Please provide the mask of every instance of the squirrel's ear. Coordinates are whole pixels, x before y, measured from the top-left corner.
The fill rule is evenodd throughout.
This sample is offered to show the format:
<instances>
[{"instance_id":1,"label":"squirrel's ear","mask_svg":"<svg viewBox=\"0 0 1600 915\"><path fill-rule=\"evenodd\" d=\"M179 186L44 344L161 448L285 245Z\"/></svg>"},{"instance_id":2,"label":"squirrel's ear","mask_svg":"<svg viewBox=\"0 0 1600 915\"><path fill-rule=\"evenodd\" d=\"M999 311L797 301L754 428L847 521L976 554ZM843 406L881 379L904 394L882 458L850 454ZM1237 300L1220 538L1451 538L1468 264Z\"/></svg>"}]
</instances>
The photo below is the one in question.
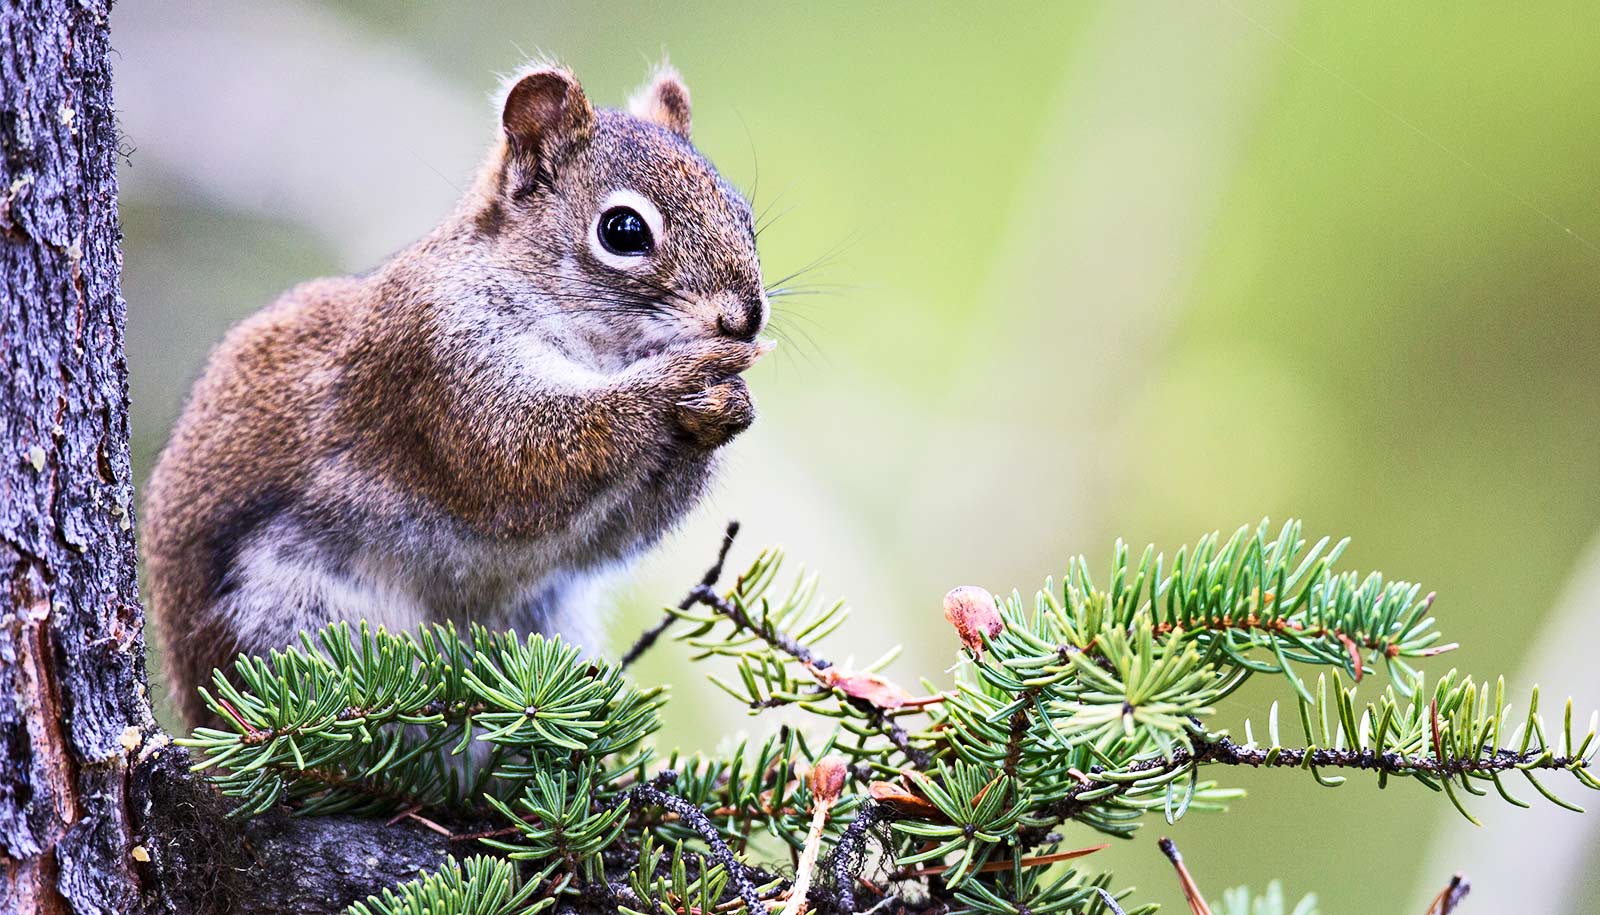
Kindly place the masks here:
<instances>
[{"instance_id":1,"label":"squirrel's ear","mask_svg":"<svg viewBox=\"0 0 1600 915\"><path fill-rule=\"evenodd\" d=\"M662 65L647 84L634 94L629 103L629 113L638 119L659 125L686 139L690 139L691 121L690 92L675 69L667 65Z\"/></svg>"},{"instance_id":2,"label":"squirrel's ear","mask_svg":"<svg viewBox=\"0 0 1600 915\"><path fill-rule=\"evenodd\" d=\"M595 115L577 79L569 70L556 66L539 66L519 73L510 81L504 95L501 119L507 141L515 154L533 159L547 158L566 143L585 137L592 131Z\"/></svg>"}]
</instances>

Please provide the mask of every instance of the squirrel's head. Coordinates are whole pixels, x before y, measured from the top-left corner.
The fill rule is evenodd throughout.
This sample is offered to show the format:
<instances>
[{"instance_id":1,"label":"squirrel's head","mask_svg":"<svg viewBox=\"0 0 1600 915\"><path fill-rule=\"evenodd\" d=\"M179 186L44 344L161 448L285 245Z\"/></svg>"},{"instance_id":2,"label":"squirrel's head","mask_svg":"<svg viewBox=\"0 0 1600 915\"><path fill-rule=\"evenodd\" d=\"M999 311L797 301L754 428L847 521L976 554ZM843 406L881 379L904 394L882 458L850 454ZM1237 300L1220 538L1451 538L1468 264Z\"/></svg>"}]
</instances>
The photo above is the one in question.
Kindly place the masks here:
<instances>
[{"instance_id":1,"label":"squirrel's head","mask_svg":"<svg viewBox=\"0 0 1600 915\"><path fill-rule=\"evenodd\" d=\"M536 66L509 79L502 96L500 136L464 214L500 278L498 310L505 319L521 317L582 347L601 362L625 363L679 342L722 335L751 340L764 328L769 309L756 249L750 204L690 144L690 92L674 71L662 67L623 111L594 109L573 74L557 66Z\"/></svg>"}]
</instances>

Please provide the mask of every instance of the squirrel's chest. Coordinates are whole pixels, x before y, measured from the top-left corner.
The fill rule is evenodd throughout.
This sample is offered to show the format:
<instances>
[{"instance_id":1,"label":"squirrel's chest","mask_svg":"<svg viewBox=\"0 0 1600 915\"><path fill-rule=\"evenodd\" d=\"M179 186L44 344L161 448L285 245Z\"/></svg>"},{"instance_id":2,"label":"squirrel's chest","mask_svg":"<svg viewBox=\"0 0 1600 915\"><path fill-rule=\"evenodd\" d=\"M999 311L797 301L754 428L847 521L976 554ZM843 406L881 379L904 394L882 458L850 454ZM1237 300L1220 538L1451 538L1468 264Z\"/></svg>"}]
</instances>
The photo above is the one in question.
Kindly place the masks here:
<instances>
[{"instance_id":1,"label":"squirrel's chest","mask_svg":"<svg viewBox=\"0 0 1600 915\"><path fill-rule=\"evenodd\" d=\"M400 590L428 622L478 622L488 626L546 632L566 630L566 618L587 613L597 584L627 559L613 551L598 550L582 531L560 532L535 538L488 537L448 524L420 524L390 538L377 538L348 562L354 578L372 582L375 590Z\"/></svg>"},{"instance_id":2,"label":"squirrel's chest","mask_svg":"<svg viewBox=\"0 0 1600 915\"><path fill-rule=\"evenodd\" d=\"M541 538L537 541L492 539L431 525L414 525L403 531L373 532L367 537L333 540L313 535L287 518L264 527L238 555L228 598L242 643L261 649L290 644L298 631L332 621L365 622L394 631L413 630L424 624L449 621L463 627L476 621L490 628L563 635L584 645L593 644L600 631L597 600L604 585L626 557L594 554L563 538Z\"/></svg>"},{"instance_id":3,"label":"squirrel's chest","mask_svg":"<svg viewBox=\"0 0 1600 915\"><path fill-rule=\"evenodd\" d=\"M599 490L580 508L533 536L517 536L505 530L490 532L427 501L402 498L340 498L350 489L327 487L309 505L291 502L249 537L249 542L236 553L224 615L233 619L242 643L255 650L290 644L298 631L333 620L364 621L393 630L409 630L430 622L480 623L491 628L564 634L585 645L595 645L600 628L597 607L603 584L674 522L697 496L706 468L669 466L670 470L618 481ZM369 494L384 490L371 482L355 491Z\"/></svg>"}]
</instances>

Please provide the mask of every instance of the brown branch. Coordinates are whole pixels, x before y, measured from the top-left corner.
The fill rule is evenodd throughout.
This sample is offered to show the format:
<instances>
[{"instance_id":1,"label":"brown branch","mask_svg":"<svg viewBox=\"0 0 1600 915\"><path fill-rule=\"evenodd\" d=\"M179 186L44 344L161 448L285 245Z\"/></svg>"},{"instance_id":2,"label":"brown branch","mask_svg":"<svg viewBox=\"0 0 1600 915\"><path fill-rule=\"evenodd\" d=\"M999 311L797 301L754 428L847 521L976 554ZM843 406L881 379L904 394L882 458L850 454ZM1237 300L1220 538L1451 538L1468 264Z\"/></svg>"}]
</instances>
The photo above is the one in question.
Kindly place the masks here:
<instances>
[{"instance_id":1,"label":"brown branch","mask_svg":"<svg viewBox=\"0 0 1600 915\"><path fill-rule=\"evenodd\" d=\"M413 795L385 786L381 780L363 779L340 767L310 767L302 769L291 765L270 764L267 768L283 773L289 778L298 778L323 786L326 791L338 790L396 804L403 808L388 824L407 818L414 819L447 836L451 832L418 815L422 812L466 814L470 815L475 811L452 811L420 801Z\"/></svg>"},{"instance_id":2,"label":"brown branch","mask_svg":"<svg viewBox=\"0 0 1600 915\"><path fill-rule=\"evenodd\" d=\"M1196 882L1184 863L1182 857L1171 838L1163 837L1158 840L1158 846L1174 867L1176 872L1186 901L1193 915L1212 915L1212 911L1200 891Z\"/></svg>"},{"instance_id":3,"label":"brown branch","mask_svg":"<svg viewBox=\"0 0 1600 915\"><path fill-rule=\"evenodd\" d=\"M736 856L721 836L716 826L699 807L686 799L657 786L654 782L671 783L671 778L657 778L652 783L637 786L629 792L629 801L634 804L645 803L662 807L676 814L699 835L708 847L711 858L722 864L736 893L744 902L750 915L767 915L768 911L751 876L751 871Z\"/></svg>"},{"instance_id":4,"label":"brown branch","mask_svg":"<svg viewBox=\"0 0 1600 915\"><path fill-rule=\"evenodd\" d=\"M1381 652L1388 658L1398 657L1401 652L1400 646L1377 636L1358 637L1338 629L1327 627L1308 629L1302 624L1287 617L1265 619L1253 613L1239 619L1228 615L1191 622L1188 626L1166 622L1154 626L1154 635L1161 636L1181 631L1186 628L1216 631L1257 631L1280 635L1291 632L1300 636L1314 638L1332 638L1341 642L1350 656L1357 680L1361 678L1362 664L1359 654L1360 647ZM1457 647L1452 644L1422 650L1419 655L1429 658ZM1424 601L1431 604L1433 597L1431 593Z\"/></svg>"},{"instance_id":5,"label":"brown branch","mask_svg":"<svg viewBox=\"0 0 1600 915\"><path fill-rule=\"evenodd\" d=\"M1587 762L1575 757L1546 755L1544 751L1520 753L1503 749L1481 756L1444 759L1370 750L1352 750L1243 747L1224 737L1208 738L1196 735L1193 749L1176 751L1170 759L1158 757L1135 763L1119 773L1148 773L1152 778L1200 764L1214 764L1260 768L1298 768L1371 770L1396 775L1422 774L1445 778L1469 774L1485 775L1522 768L1559 769L1587 768ZM1090 806L1106 801L1105 795L1088 802L1078 800L1080 794L1102 787L1105 783L1094 776L1106 770L1096 766L1085 775L1090 780L1073 788L1052 805L1052 814L1068 820ZM1131 783L1124 783L1118 795L1131 787Z\"/></svg>"},{"instance_id":6,"label":"brown branch","mask_svg":"<svg viewBox=\"0 0 1600 915\"><path fill-rule=\"evenodd\" d=\"M1425 915L1451 915L1460 903L1468 894L1471 888L1464 875L1457 872L1451 879L1447 885L1433 898Z\"/></svg>"},{"instance_id":7,"label":"brown branch","mask_svg":"<svg viewBox=\"0 0 1600 915\"><path fill-rule=\"evenodd\" d=\"M857 858L862 855L867 832L877 824L891 818L886 808L869 800L858 809L855 817L842 834L829 861L829 866L834 879L837 908L843 912L856 912L856 904L853 889L855 878L854 868L858 865Z\"/></svg>"},{"instance_id":8,"label":"brown branch","mask_svg":"<svg viewBox=\"0 0 1600 915\"><path fill-rule=\"evenodd\" d=\"M1485 774L1523 768L1535 762L1542 769L1587 768L1586 763L1576 757L1552 756L1545 761L1545 752L1520 753L1501 749L1483 756L1444 758L1408 755L1391 752L1379 753L1373 750L1280 749L1276 757L1269 760L1270 750L1240 747L1226 738L1219 738L1214 742L1202 745L1191 757L1194 762L1259 767L1302 767L1309 755L1312 768L1337 768L1374 770L1392 774L1424 774L1445 777L1467 774Z\"/></svg>"},{"instance_id":9,"label":"brown branch","mask_svg":"<svg viewBox=\"0 0 1600 915\"><path fill-rule=\"evenodd\" d=\"M486 710L488 706L483 703L450 702L436 699L415 708L405 709L386 709L385 714L394 719L439 716L449 721L465 720ZM247 746L255 746L304 731L307 727L306 723L275 729L262 729L249 724L238 710L225 698L218 696L213 701L240 730L240 743ZM334 722L346 723L369 717L377 709L349 705L333 717Z\"/></svg>"},{"instance_id":10,"label":"brown branch","mask_svg":"<svg viewBox=\"0 0 1600 915\"><path fill-rule=\"evenodd\" d=\"M774 629L767 630L756 624L742 608L724 598L709 585L700 585L694 589L686 600L689 604L698 603L711 607L733 622L737 628L748 631L804 664L824 670L834 666L832 662L820 656L785 634Z\"/></svg>"},{"instance_id":11,"label":"brown branch","mask_svg":"<svg viewBox=\"0 0 1600 915\"><path fill-rule=\"evenodd\" d=\"M1015 776L1021 757L1023 741L1029 729L1031 718L1028 712L1028 703L1032 702L1037 694L1035 688L1024 689L1018 696L1022 702L1008 721L1009 731L1008 740L1004 757L1003 770L1008 776Z\"/></svg>"},{"instance_id":12,"label":"brown branch","mask_svg":"<svg viewBox=\"0 0 1600 915\"><path fill-rule=\"evenodd\" d=\"M713 588L721 577L726 560L734 540L740 529L740 522L731 519L725 530L723 540L714 564L710 567L700 581L678 605L677 610L686 610L697 602L701 591ZM650 649L678 617L668 611L659 622L641 634L620 660L619 667L625 669Z\"/></svg>"},{"instance_id":13,"label":"brown branch","mask_svg":"<svg viewBox=\"0 0 1600 915\"><path fill-rule=\"evenodd\" d=\"M889 717L887 711L860 700L850 699L851 704L866 712L869 721L907 760L913 768L920 770L928 768L932 763L932 757L929 752L914 745L907 730Z\"/></svg>"},{"instance_id":14,"label":"brown branch","mask_svg":"<svg viewBox=\"0 0 1600 915\"><path fill-rule=\"evenodd\" d=\"M817 672L833 669L836 665L780 631L757 624L744 609L717 593L714 586L721 575L729 549L739 529L739 521L730 521L721 549L715 563L676 607L681 611L698 604L710 607L733 623L737 631L747 631ZM914 745L907 730L891 719L892 711L848 695L845 700L864 712L873 726L916 768L923 769L931 765L932 757L928 752ZM669 612L660 623L645 632L623 656L620 666L624 668L650 648L677 616ZM915 702L919 705L929 705L941 701L944 697L927 697ZM790 704L786 701L771 701L755 706L759 708Z\"/></svg>"}]
</instances>

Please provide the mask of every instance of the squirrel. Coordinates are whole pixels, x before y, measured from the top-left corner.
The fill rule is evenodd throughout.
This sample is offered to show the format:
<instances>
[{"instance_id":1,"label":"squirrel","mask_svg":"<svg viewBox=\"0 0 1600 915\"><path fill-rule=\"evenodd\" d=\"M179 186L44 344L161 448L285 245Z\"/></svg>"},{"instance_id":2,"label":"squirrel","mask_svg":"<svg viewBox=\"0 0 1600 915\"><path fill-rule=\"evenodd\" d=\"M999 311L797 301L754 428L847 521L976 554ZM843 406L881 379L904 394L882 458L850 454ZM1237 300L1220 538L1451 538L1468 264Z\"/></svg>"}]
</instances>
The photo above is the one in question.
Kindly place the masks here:
<instances>
[{"instance_id":1,"label":"squirrel","mask_svg":"<svg viewBox=\"0 0 1600 915\"><path fill-rule=\"evenodd\" d=\"M263 653L333 620L364 621L396 631L445 620L563 636L592 650L599 635L596 601L606 580L672 528L708 489L718 450L752 423L756 409L742 373L773 346L759 337L769 314L749 204L690 143L690 92L675 71L663 66L623 111L593 108L573 73L557 65L530 65L505 82L498 131L486 160L456 208L435 230L367 275L306 282L233 328L212 353L150 478L143 520L149 585L175 705L190 726L211 720L196 691L239 653Z\"/></svg>"}]
</instances>

